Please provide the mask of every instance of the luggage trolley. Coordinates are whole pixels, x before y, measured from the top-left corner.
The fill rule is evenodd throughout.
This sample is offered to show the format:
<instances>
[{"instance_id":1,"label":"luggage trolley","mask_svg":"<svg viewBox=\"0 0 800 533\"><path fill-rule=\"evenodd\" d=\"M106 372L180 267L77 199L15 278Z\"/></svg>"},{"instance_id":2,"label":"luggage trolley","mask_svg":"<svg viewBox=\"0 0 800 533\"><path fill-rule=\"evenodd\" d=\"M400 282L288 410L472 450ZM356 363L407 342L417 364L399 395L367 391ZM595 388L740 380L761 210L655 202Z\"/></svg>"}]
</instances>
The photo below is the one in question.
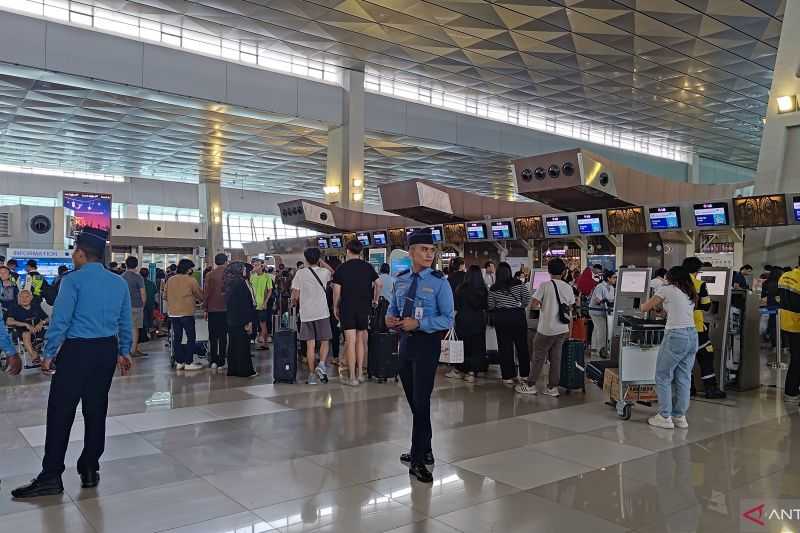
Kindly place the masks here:
<instances>
[{"instance_id":1,"label":"luggage trolley","mask_svg":"<svg viewBox=\"0 0 800 533\"><path fill-rule=\"evenodd\" d=\"M621 319L620 349L619 360L619 397L614 405L619 417L625 420L630 419L633 405L636 401L627 399L629 390L634 386L645 385L655 385L656 362L659 348L664 336L664 321L648 320L624 315Z\"/></svg>"}]
</instances>

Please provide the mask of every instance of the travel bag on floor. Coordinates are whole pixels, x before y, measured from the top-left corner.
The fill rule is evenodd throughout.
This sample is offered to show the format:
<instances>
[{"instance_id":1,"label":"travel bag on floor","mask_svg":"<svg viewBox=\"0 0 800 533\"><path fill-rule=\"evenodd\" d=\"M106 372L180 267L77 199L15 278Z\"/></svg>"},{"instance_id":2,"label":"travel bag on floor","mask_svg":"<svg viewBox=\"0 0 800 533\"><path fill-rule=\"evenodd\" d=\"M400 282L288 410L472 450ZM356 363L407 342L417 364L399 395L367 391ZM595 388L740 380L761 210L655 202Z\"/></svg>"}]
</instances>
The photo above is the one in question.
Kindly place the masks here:
<instances>
[{"instance_id":1,"label":"travel bag on floor","mask_svg":"<svg viewBox=\"0 0 800 533\"><path fill-rule=\"evenodd\" d=\"M564 342L562 349L561 368L559 386L569 391L570 390L580 389L585 390L585 379L584 359L585 345L582 341L576 340L568 340Z\"/></svg>"},{"instance_id":2,"label":"travel bag on floor","mask_svg":"<svg viewBox=\"0 0 800 533\"><path fill-rule=\"evenodd\" d=\"M399 334L392 332L387 332L383 333L374 333L369 335L368 342L368 377L378 380L396 379L399 371Z\"/></svg>"},{"instance_id":3,"label":"travel bag on floor","mask_svg":"<svg viewBox=\"0 0 800 533\"><path fill-rule=\"evenodd\" d=\"M618 361L604 360L594 360L586 364L585 369L586 376L588 380L598 385L599 388L603 389L605 370L607 368L618 368Z\"/></svg>"},{"instance_id":4,"label":"travel bag on floor","mask_svg":"<svg viewBox=\"0 0 800 533\"><path fill-rule=\"evenodd\" d=\"M297 374L298 348L297 332L295 328L296 321L292 315L288 321L288 327L281 327L281 323L280 314L274 317L273 324L273 383L295 383Z\"/></svg>"}]
</instances>

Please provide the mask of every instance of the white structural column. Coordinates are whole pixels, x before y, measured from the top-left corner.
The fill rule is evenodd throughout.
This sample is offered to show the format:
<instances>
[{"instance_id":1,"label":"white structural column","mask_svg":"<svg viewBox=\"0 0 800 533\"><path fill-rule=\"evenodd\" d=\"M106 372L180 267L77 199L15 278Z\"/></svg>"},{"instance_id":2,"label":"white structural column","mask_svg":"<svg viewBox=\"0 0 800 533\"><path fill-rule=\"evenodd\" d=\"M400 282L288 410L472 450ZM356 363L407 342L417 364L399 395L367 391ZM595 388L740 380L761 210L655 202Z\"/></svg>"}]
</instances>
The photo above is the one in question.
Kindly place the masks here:
<instances>
[{"instance_id":1,"label":"white structural column","mask_svg":"<svg viewBox=\"0 0 800 533\"><path fill-rule=\"evenodd\" d=\"M216 254L224 251L222 215L221 183L218 177L201 176L199 186L199 196L200 218L207 228L206 235L206 257L212 257Z\"/></svg>"},{"instance_id":2,"label":"white structural column","mask_svg":"<svg viewBox=\"0 0 800 533\"><path fill-rule=\"evenodd\" d=\"M800 101L800 79L797 74L800 67L800 1L789 1L786 5L770 96L767 116L763 132L755 183L756 194L764 194L776 192L800 192L800 109L797 105ZM792 265L797 264L800 234L799 226L767 229L758 239L758 247L752 242L746 242L747 261ZM794 111L784 112L779 111L779 100L786 96L794 105Z\"/></svg>"},{"instance_id":3,"label":"white structural column","mask_svg":"<svg viewBox=\"0 0 800 533\"><path fill-rule=\"evenodd\" d=\"M325 192L326 201L344 207L359 210L363 208L365 182L364 177L364 71L347 70L344 76L344 89L342 125L329 130Z\"/></svg>"}]
</instances>

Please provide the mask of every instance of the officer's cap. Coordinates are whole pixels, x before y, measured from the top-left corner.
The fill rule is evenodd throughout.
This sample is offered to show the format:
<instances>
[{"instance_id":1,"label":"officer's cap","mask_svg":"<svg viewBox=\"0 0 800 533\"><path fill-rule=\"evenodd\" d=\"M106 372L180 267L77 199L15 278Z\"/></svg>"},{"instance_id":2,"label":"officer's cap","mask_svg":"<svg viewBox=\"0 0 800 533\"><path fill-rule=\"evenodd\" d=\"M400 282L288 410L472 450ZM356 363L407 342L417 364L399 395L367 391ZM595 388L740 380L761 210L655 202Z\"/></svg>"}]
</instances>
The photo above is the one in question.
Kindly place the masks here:
<instances>
[{"instance_id":1,"label":"officer's cap","mask_svg":"<svg viewBox=\"0 0 800 533\"><path fill-rule=\"evenodd\" d=\"M88 227L82 230L80 234L76 238L76 246L89 249L95 252L98 257L100 257L104 254L106 243L108 236L108 232L100 229Z\"/></svg>"},{"instance_id":2,"label":"officer's cap","mask_svg":"<svg viewBox=\"0 0 800 533\"><path fill-rule=\"evenodd\" d=\"M408 242L408 247L420 244L433 245L434 243L431 228L421 228L413 231L409 237Z\"/></svg>"}]
</instances>

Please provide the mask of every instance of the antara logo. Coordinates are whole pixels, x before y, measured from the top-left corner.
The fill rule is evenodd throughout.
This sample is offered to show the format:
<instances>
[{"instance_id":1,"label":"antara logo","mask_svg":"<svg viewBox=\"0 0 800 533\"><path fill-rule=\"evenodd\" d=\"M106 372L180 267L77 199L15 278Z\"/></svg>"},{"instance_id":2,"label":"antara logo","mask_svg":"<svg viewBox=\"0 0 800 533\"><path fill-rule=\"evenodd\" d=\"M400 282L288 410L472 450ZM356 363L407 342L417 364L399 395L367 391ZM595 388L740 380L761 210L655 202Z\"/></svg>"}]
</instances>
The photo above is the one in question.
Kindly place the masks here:
<instances>
[{"instance_id":1,"label":"antara logo","mask_svg":"<svg viewBox=\"0 0 800 533\"><path fill-rule=\"evenodd\" d=\"M742 502L742 508L747 509L741 515L743 529L747 531L760 531L763 527L767 526L767 522L774 521L785 523L788 522L800 521L800 506L796 500L778 500L775 505L767 507L765 503L758 503L758 501L745 501Z\"/></svg>"},{"instance_id":2,"label":"antara logo","mask_svg":"<svg viewBox=\"0 0 800 533\"><path fill-rule=\"evenodd\" d=\"M765 522L762 520L765 504L761 504L742 513L743 518L752 522L760 526L765 526Z\"/></svg>"}]
</instances>

